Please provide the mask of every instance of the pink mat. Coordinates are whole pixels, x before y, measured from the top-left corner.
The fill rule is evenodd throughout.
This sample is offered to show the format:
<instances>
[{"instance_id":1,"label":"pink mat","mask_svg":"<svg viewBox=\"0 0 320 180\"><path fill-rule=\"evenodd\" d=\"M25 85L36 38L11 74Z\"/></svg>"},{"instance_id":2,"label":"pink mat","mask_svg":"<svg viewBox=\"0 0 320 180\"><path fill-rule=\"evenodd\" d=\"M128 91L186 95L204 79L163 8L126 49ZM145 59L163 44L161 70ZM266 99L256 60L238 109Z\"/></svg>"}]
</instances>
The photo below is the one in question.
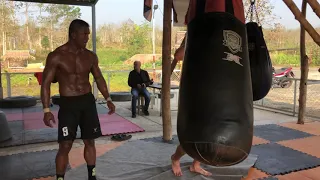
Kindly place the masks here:
<instances>
[{"instance_id":1,"label":"pink mat","mask_svg":"<svg viewBox=\"0 0 320 180\"><path fill-rule=\"evenodd\" d=\"M7 113L6 115L7 121L16 121L23 120L23 116L22 113Z\"/></svg>"},{"instance_id":2,"label":"pink mat","mask_svg":"<svg viewBox=\"0 0 320 180\"><path fill-rule=\"evenodd\" d=\"M104 135L110 135L124 133L144 132L145 130L133 123L128 120L125 119L117 114L107 115L109 114L99 114L100 121L102 133ZM43 112L35 112L31 113L24 113L23 115L24 125L24 129L28 130L39 129L48 128L43 122ZM56 124L52 125L56 128L57 128L57 116L58 112L53 112L54 116L55 116Z\"/></svg>"}]
</instances>

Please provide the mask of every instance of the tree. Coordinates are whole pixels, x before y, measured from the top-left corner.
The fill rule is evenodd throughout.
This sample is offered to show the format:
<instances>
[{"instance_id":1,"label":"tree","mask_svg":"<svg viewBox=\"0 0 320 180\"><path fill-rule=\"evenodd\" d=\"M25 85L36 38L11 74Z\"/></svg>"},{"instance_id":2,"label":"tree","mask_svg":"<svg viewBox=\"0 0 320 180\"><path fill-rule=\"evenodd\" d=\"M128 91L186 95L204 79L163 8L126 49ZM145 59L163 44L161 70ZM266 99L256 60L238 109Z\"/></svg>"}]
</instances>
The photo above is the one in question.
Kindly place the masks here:
<instances>
[{"instance_id":1,"label":"tree","mask_svg":"<svg viewBox=\"0 0 320 180\"><path fill-rule=\"evenodd\" d=\"M262 26L266 25L269 26L273 26L276 22L275 20L279 18L273 13L274 7L271 2L270 0L254 0L255 2L255 9L253 12L253 21L257 22L259 21ZM247 20L248 21L250 21L250 13L249 11L251 3L252 0L243 0L244 8ZM258 15L258 20L257 18Z\"/></svg>"},{"instance_id":2,"label":"tree","mask_svg":"<svg viewBox=\"0 0 320 180\"><path fill-rule=\"evenodd\" d=\"M303 26L301 24L300 30L301 28L300 37L300 51L301 71L300 89L299 98L299 109L298 120L298 124L304 124L304 117L306 106L307 85L308 73L309 68L308 61L308 56L306 55L305 36L305 30ZM302 5L302 14L305 18L306 17L306 13L307 1L305 0L303 0Z\"/></svg>"},{"instance_id":3,"label":"tree","mask_svg":"<svg viewBox=\"0 0 320 180\"><path fill-rule=\"evenodd\" d=\"M48 36L44 36L41 41L41 46L46 50L48 50L50 48L50 44Z\"/></svg>"}]
</instances>

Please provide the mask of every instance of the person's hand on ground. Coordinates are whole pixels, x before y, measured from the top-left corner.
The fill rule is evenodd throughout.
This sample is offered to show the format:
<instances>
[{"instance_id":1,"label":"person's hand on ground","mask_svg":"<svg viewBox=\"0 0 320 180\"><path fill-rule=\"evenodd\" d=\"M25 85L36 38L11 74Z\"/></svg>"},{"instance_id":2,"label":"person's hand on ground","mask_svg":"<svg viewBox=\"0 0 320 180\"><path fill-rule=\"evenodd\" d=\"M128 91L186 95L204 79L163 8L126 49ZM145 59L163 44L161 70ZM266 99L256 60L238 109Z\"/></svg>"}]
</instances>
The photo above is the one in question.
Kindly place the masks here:
<instances>
[{"instance_id":1,"label":"person's hand on ground","mask_svg":"<svg viewBox=\"0 0 320 180\"><path fill-rule=\"evenodd\" d=\"M50 121L54 122L52 123L55 124L55 120L54 115L50 112L46 112L44 115L43 122L44 122L46 126L53 128L53 126Z\"/></svg>"},{"instance_id":2,"label":"person's hand on ground","mask_svg":"<svg viewBox=\"0 0 320 180\"><path fill-rule=\"evenodd\" d=\"M115 113L115 106L111 101L107 101L107 106L109 109L108 115L109 114L110 115L114 113Z\"/></svg>"}]
</instances>

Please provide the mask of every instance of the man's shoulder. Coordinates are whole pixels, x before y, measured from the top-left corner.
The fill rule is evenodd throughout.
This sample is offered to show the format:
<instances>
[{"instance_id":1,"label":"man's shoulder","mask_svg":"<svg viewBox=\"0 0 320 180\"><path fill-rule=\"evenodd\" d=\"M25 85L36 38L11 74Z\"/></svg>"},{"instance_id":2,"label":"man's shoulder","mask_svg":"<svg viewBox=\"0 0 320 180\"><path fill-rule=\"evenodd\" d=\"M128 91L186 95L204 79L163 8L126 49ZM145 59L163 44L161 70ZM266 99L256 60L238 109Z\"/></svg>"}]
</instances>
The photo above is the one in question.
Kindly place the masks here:
<instances>
[{"instance_id":1,"label":"man's shoulder","mask_svg":"<svg viewBox=\"0 0 320 180\"><path fill-rule=\"evenodd\" d=\"M54 52L56 54L65 52L69 49L68 48L66 44L64 44L58 47L53 51L51 52Z\"/></svg>"},{"instance_id":2,"label":"man's shoulder","mask_svg":"<svg viewBox=\"0 0 320 180\"><path fill-rule=\"evenodd\" d=\"M139 70L144 73L148 73L149 72L143 69Z\"/></svg>"},{"instance_id":3,"label":"man's shoulder","mask_svg":"<svg viewBox=\"0 0 320 180\"><path fill-rule=\"evenodd\" d=\"M135 71L136 70L131 70L129 73L129 74L133 74Z\"/></svg>"},{"instance_id":4,"label":"man's shoulder","mask_svg":"<svg viewBox=\"0 0 320 180\"><path fill-rule=\"evenodd\" d=\"M86 48L84 50L85 54L86 53L93 57L97 57L97 54L94 52Z\"/></svg>"},{"instance_id":5,"label":"man's shoulder","mask_svg":"<svg viewBox=\"0 0 320 180\"><path fill-rule=\"evenodd\" d=\"M48 53L48 59L52 59L53 60L58 58L61 57L61 56L63 52L61 50L57 49L56 49L53 51Z\"/></svg>"}]
</instances>

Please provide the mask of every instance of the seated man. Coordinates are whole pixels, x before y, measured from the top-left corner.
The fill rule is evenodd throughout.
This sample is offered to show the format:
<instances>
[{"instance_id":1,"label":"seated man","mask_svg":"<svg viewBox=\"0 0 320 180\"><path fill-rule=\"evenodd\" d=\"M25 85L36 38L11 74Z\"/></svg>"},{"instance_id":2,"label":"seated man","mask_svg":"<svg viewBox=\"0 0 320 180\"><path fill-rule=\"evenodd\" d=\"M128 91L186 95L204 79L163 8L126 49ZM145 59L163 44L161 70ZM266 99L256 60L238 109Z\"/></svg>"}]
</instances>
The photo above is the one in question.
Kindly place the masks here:
<instances>
[{"instance_id":1,"label":"seated man","mask_svg":"<svg viewBox=\"0 0 320 180\"><path fill-rule=\"evenodd\" d=\"M141 69L141 62L139 61L135 61L134 64L134 70L133 70L130 72L128 80L128 84L131 88L132 100L132 118L135 118L136 116L136 106L139 95L142 95L144 97L145 101L145 105L143 111L143 112L145 115L149 115L148 109L150 101L150 95L147 89L146 88L154 82L151 79L150 81L149 75L147 71Z\"/></svg>"}]
</instances>

